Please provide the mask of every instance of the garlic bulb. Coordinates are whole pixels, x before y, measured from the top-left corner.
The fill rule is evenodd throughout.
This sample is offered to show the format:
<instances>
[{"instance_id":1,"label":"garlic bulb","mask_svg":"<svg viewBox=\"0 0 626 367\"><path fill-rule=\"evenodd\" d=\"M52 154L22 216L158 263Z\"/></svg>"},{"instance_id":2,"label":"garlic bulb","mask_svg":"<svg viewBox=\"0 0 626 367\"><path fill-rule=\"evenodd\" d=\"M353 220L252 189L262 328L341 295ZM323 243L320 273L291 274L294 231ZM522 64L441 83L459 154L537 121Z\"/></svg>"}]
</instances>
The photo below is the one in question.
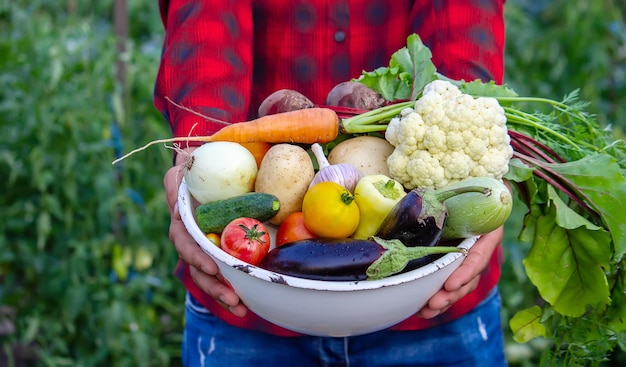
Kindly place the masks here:
<instances>
[{"instance_id":1,"label":"garlic bulb","mask_svg":"<svg viewBox=\"0 0 626 367\"><path fill-rule=\"evenodd\" d=\"M315 143L310 147L318 162L319 168L312 181L309 187L310 187L319 182L330 181L340 184L351 192L354 192L354 189L359 180L363 175L356 167L348 163L330 164L323 152L322 147L317 143Z\"/></svg>"}]
</instances>

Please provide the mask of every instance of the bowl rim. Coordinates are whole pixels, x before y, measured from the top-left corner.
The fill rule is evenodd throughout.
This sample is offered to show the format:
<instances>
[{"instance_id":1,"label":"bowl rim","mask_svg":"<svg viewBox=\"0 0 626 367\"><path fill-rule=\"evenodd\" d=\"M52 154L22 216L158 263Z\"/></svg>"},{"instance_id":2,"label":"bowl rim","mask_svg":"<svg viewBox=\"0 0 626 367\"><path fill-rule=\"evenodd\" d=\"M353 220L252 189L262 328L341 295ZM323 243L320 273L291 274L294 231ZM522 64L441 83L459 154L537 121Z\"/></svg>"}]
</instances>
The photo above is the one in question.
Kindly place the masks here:
<instances>
[{"instance_id":1,"label":"bowl rim","mask_svg":"<svg viewBox=\"0 0 626 367\"><path fill-rule=\"evenodd\" d=\"M248 274L255 278L273 283L282 283L293 287L306 289L332 291L351 291L368 290L401 284L425 277L451 264L465 255L461 253L449 253L426 265L410 271L393 275L382 279L353 281L332 281L314 280L285 275L264 269L245 262L225 252L208 240L197 224L192 206L194 201L183 176L178 191L177 206L183 222L187 230L204 252L213 258L216 262ZM480 236L464 239L457 247L469 250L476 242Z\"/></svg>"}]
</instances>

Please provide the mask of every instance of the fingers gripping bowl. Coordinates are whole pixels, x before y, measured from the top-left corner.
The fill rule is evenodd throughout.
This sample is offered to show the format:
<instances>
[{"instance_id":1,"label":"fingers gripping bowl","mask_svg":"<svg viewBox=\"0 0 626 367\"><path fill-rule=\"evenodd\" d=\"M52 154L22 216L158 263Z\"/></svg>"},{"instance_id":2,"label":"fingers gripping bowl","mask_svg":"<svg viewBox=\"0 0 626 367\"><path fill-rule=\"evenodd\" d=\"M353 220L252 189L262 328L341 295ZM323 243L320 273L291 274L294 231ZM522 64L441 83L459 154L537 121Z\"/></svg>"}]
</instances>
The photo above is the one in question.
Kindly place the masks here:
<instances>
[{"instance_id":1,"label":"fingers gripping bowl","mask_svg":"<svg viewBox=\"0 0 626 367\"><path fill-rule=\"evenodd\" d=\"M352 336L378 331L394 325L406 319L424 306L430 297L440 289L450 274L460 266L464 258L463 253L448 253L429 264L414 270L377 280L355 281L329 281L311 280L278 274L246 263L226 253L207 239L196 223L193 200L183 179L179 189L178 205L182 220L191 235L205 252L213 258L222 274L249 309L261 317L284 328L305 334L319 336ZM469 250L476 242L477 236L462 241L458 246Z\"/></svg>"}]
</instances>

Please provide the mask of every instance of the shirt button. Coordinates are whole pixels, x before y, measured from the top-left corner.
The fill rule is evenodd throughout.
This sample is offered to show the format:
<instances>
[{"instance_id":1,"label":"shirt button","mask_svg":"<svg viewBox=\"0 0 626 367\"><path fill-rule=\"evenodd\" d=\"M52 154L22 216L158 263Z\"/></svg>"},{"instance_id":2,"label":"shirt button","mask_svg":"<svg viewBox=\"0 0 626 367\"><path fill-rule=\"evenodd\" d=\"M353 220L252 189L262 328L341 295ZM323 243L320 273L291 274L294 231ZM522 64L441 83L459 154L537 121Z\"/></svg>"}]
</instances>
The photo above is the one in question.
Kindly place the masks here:
<instances>
[{"instance_id":1,"label":"shirt button","mask_svg":"<svg viewBox=\"0 0 626 367\"><path fill-rule=\"evenodd\" d=\"M334 35L334 40L337 42L342 42L345 40L346 36L345 32L343 31L337 31Z\"/></svg>"}]
</instances>

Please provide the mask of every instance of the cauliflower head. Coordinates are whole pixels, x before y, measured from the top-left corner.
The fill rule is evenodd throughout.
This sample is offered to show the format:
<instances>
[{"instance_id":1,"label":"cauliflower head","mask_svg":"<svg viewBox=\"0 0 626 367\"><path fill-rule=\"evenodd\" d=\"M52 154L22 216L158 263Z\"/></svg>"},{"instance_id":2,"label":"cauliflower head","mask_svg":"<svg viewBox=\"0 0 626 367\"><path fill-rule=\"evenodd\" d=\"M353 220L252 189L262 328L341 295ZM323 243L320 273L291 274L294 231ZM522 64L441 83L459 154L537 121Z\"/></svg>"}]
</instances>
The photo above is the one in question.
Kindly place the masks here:
<instances>
[{"instance_id":1,"label":"cauliflower head","mask_svg":"<svg viewBox=\"0 0 626 367\"><path fill-rule=\"evenodd\" d=\"M506 123L506 117L503 109L495 98L483 97L476 98L462 93L455 85L447 81L437 80L425 86L422 97L416 101L413 109L409 108L402 111L400 116L391 120L385 133L385 137L395 148L387 161L391 176L409 189L420 187L437 189L469 177L490 177L501 179L508 170L508 165L513 153Z\"/></svg>"}]
</instances>

